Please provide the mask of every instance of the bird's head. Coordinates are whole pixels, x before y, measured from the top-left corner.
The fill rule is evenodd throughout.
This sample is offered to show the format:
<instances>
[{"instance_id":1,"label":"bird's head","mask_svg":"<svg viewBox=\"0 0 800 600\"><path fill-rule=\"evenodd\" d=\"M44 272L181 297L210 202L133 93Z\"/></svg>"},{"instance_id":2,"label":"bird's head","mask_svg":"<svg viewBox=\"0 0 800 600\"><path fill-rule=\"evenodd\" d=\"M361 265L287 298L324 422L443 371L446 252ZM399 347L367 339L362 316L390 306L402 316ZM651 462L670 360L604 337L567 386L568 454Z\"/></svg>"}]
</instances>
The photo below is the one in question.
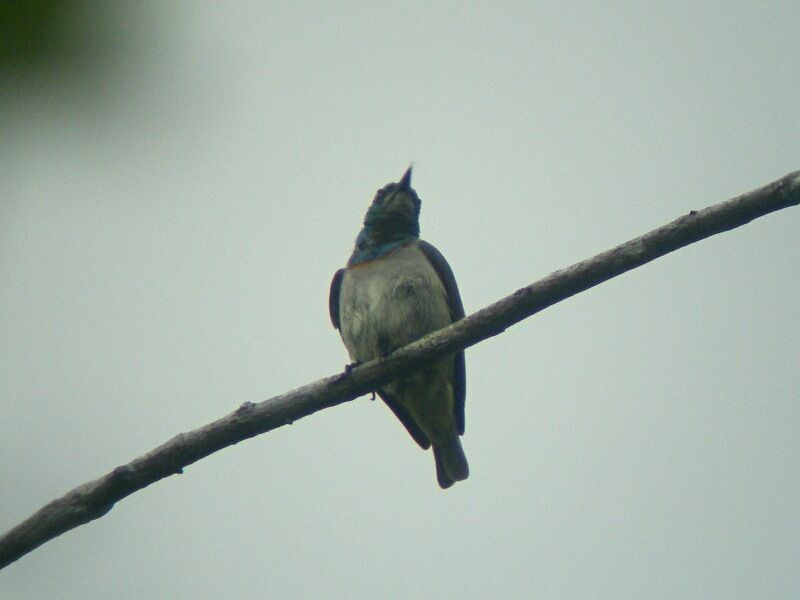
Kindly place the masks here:
<instances>
[{"instance_id":1,"label":"bird's head","mask_svg":"<svg viewBox=\"0 0 800 600\"><path fill-rule=\"evenodd\" d=\"M378 190L364 218L364 226L359 234L351 263L356 263L376 257L393 248L419 237L419 217L421 201L411 184L411 167L409 167L398 183L389 184Z\"/></svg>"},{"instance_id":2,"label":"bird's head","mask_svg":"<svg viewBox=\"0 0 800 600\"><path fill-rule=\"evenodd\" d=\"M409 235L415 237L419 236L419 216L421 204L420 199L411 185L411 167L409 167L398 183L391 183L378 190L368 210L364 220L365 229L373 229L389 235Z\"/></svg>"}]
</instances>

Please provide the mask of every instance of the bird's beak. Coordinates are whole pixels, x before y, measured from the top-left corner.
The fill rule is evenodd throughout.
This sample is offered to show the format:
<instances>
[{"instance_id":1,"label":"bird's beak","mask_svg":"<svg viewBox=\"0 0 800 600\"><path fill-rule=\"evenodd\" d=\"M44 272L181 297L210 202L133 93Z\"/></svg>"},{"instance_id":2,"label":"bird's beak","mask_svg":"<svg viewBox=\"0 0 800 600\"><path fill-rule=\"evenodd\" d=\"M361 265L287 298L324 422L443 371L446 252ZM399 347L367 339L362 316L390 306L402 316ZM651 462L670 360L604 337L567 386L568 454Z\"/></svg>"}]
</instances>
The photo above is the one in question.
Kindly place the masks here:
<instances>
[{"instance_id":1,"label":"bird's beak","mask_svg":"<svg viewBox=\"0 0 800 600\"><path fill-rule=\"evenodd\" d=\"M407 191L411 189L411 182L412 166L409 166L404 174L398 184L399 188Z\"/></svg>"}]
</instances>

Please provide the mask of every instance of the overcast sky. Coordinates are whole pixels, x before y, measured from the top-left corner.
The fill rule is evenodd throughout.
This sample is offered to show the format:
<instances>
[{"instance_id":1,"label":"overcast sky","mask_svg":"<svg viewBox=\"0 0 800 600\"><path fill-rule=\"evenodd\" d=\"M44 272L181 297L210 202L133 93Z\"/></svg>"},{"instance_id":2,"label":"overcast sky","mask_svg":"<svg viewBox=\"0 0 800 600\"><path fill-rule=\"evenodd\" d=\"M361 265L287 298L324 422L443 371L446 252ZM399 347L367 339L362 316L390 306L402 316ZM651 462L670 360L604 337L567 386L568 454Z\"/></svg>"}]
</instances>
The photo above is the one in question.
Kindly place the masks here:
<instances>
[{"instance_id":1,"label":"overcast sky","mask_svg":"<svg viewBox=\"0 0 800 600\"><path fill-rule=\"evenodd\" d=\"M326 313L330 276L346 261L372 194L415 162L414 185L422 200L421 235L440 249L454 269L468 314L546 275L697 209L736 196L800 168L800 4L774 3L454 3L221 3L214 2L138 4L106 17L108 50L92 74L6 79L0 124L0 530L8 529L57 496L249 401L257 402L342 369L348 356ZM119 503L107 516L53 540L0 572L0 599L401 598L739 599L800 597L800 264L798 257L799 210L789 209L689 247L572 298L467 351L467 480L444 492L436 484L432 455L421 451L386 407L364 397L225 450Z\"/></svg>"}]
</instances>

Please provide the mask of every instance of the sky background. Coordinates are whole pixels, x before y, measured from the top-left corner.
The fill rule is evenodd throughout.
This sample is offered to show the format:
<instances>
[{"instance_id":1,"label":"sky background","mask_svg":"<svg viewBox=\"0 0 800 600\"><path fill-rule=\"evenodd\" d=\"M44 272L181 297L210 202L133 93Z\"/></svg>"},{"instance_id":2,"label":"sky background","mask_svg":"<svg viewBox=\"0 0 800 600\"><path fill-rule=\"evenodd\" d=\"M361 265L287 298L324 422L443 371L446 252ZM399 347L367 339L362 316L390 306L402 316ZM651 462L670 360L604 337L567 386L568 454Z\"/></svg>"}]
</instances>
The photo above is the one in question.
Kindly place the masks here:
<instances>
[{"instance_id":1,"label":"sky background","mask_svg":"<svg viewBox=\"0 0 800 600\"><path fill-rule=\"evenodd\" d=\"M415 163L413 183L422 200L421 235L440 249L454 268L468 314L546 275L705 206L731 198L800 168L800 5L796 2L738 3L372 3L78 3L55 36L69 48L35 64L4 64L0 84L0 530L8 529L57 496L249 401L259 401L341 370L348 356L327 315L328 286L334 271L345 263L373 193ZM1 599L510 598L562 599L787 598L800 596L799 210L789 209L691 246L570 299L467 351L467 430L463 441L472 475L446 492L437 488L432 454L421 451L385 406L364 397L222 451L118 503L108 515L51 541L0 572Z\"/></svg>"}]
</instances>

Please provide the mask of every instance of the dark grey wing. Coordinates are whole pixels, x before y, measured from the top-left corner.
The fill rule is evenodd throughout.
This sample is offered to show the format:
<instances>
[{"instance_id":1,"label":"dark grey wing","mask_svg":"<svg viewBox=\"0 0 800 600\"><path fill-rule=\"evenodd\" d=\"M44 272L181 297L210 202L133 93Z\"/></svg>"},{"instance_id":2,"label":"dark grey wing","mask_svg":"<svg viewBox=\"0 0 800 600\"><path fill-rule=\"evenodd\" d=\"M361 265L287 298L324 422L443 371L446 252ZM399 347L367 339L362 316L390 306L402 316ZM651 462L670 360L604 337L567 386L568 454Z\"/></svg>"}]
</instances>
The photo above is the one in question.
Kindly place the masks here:
<instances>
[{"instance_id":1,"label":"dark grey wing","mask_svg":"<svg viewBox=\"0 0 800 600\"><path fill-rule=\"evenodd\" d=\"M414 440L424 449L428 449L432 444L424 432L420 428L411 416L395 398L383 390L378 390L378 394L385 403L405 427Z\"/></svg>"},{"instance_id":2,"label":"dark grey wing","mask_svg":"<svg viewBox=\"0 0 800 600\"><path fill-rule=\"evenodd\" d=\"M339 297L343 278L346 269L343 268L336 271L331 283L329 297L329 312L332 324L336 329L340 329L339 304Z\"/></svg>"},{"instance_id":3,"label":"dark grey wing","mask_svg":"<svg viewBox=\"0 0 800 600\"><path fill-rule=\"evenodd\" d=\"M418 246L434 269L442 282L446 292L452 322L459 320L465 316L463 305L453 272L443 255L434 246L420 239ZM464 413L466 388L465 359L463 350L454 354L454 380L453 384L455 401L455 413L458 432L463 435L465 428L465 417Z\"/></svg>"}]
</instances>

